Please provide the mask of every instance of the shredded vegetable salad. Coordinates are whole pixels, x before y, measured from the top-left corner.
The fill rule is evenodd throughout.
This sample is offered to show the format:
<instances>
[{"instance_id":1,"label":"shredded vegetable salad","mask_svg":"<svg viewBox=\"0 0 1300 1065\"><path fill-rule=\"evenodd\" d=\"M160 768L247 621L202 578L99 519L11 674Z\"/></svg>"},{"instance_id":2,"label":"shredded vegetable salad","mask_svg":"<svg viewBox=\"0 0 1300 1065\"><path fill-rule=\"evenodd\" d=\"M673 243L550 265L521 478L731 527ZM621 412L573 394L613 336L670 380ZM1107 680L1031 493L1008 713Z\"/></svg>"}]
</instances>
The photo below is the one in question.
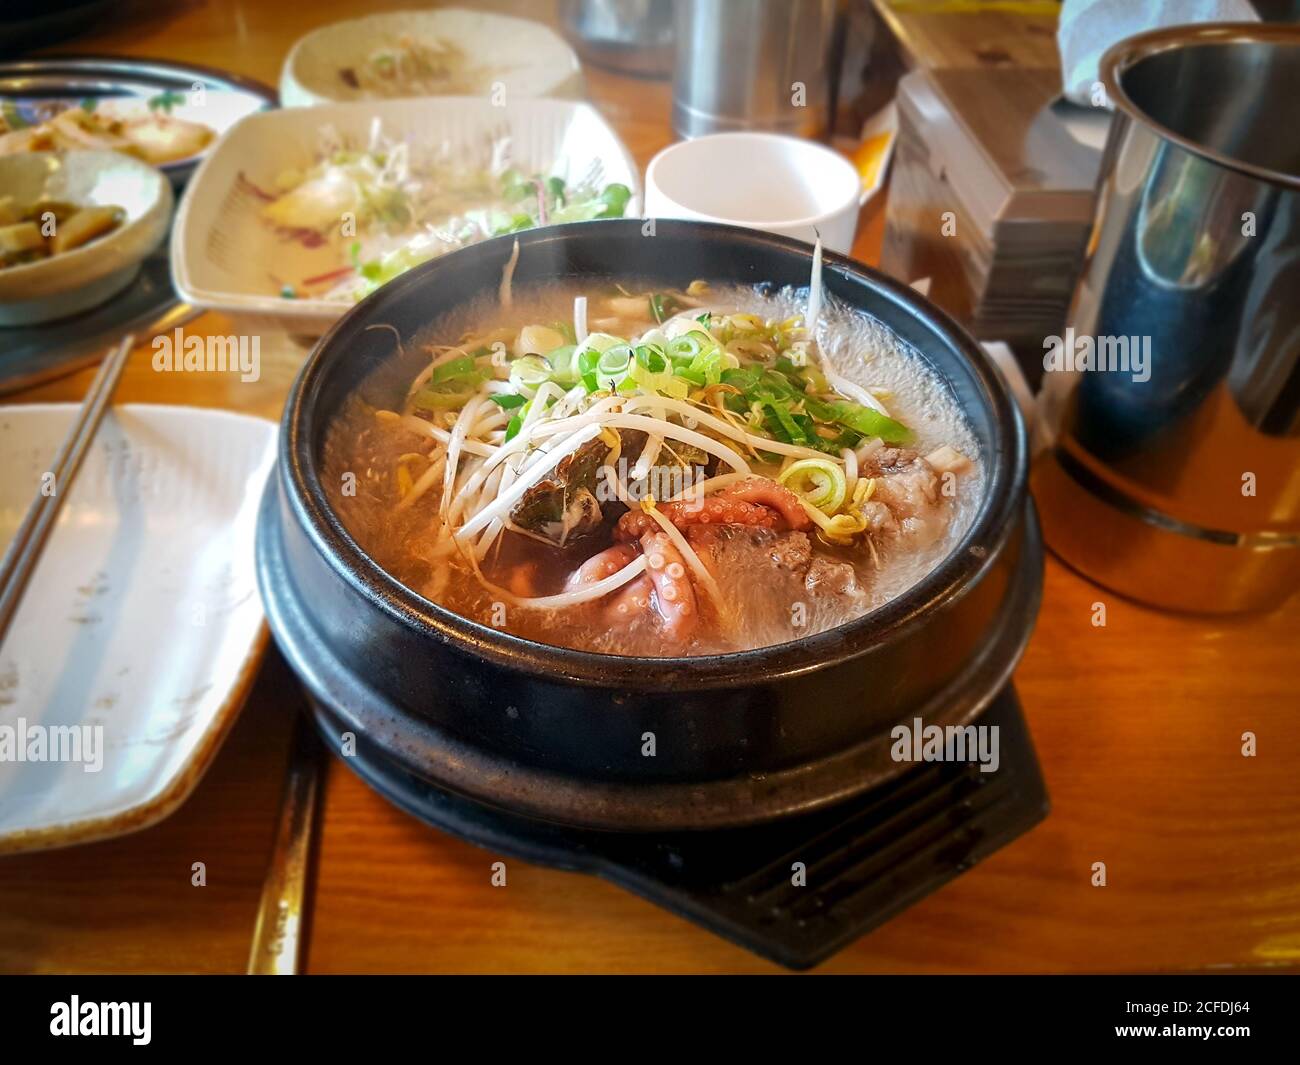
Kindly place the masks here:
<instances>
[{"instance_id":1,"label":"shredded vegetable salad","mask_svg":"<svg viewBox=\"0 0 1300 1065\"><path fill-rule=\"evenodd\" d=\"M623 216L632 192L620 183L602 184L596 174L571 183L558 175L528 174L505 163L511 149L507 139L495 143L487 166L413 162L409 144L386 138L376 120L365 148L348 147L330 128L323 131L319 160L305 170L288 170L277 176L274 191L255 190L268 201L262 209L263 218L286 236L311 248L328 244L339 250L339 268L293 281L281 281L280 294L286 298L314 298L356 301L418 263L488 238L548 224Z\"/></svg>"}]
</instances>

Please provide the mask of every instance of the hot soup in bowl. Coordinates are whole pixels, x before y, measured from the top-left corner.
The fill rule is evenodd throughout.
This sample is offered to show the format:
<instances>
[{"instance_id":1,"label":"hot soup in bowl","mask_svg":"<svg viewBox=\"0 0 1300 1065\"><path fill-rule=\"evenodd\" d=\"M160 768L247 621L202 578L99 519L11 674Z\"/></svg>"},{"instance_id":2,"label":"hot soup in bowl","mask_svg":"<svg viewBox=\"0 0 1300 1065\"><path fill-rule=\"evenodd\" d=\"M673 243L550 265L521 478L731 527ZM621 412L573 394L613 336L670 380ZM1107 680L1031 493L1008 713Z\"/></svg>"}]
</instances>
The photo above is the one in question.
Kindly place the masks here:
<instances>
[{"instance_id":1,"label":"hot soup in bowl","mask_svg":"<svg viewBox=\"0 0 1300 1065\"><path fill-rule=\"evenodd\" d=\"M258 542L261 588L272 633L308 690L329 745L355 741L353 768L396 799L398 776L543 821L621 831L749 825L819 808L907 770L890 756L890 728L919 716L939 726L973 721L1006 684L1031 630L1041 585L1042 551L1025 488L1025 433L1007 387L976 343L910 289L844 258L787 238L703 222L612 220L557 226L494 239L414 268L356 306L318 343L295 383L285 412L279 464L264 499Z\"/></svg>"}]
</instances>

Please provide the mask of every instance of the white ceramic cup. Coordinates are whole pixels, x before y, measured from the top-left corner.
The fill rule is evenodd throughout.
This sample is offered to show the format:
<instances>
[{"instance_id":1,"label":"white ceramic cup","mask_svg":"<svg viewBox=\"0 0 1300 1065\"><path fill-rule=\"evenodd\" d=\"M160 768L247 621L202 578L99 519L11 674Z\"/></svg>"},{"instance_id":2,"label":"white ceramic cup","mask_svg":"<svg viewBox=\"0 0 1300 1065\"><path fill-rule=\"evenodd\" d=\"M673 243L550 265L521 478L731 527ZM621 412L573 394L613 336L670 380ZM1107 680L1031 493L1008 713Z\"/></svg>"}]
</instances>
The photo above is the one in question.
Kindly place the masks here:
<instances>
[{"instance_id":1,"label":"white ceramic cup","mask_svg":"<svg viewBox=\"0 0 1300 1065\"><path fill-rule=\"evenodd\" d=\"M861 189L859 174L848 160L816 142L771 133L739 132L710 135L676 143L659 152L647 167L645 200L647 217L692 219L734 224L814 242L819 234L825 248L847 254L851 249L858 218Z\"/></svg>"}]
</instances>

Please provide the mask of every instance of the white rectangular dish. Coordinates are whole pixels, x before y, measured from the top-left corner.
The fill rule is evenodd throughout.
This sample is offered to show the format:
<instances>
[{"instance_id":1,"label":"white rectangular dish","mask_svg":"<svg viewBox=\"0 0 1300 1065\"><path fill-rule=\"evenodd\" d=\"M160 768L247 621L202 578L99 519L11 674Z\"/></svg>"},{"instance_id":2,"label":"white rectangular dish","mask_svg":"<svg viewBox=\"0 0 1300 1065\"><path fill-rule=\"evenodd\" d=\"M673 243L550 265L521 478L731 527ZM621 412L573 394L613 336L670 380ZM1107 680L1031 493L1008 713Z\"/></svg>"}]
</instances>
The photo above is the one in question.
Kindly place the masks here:
<instances>
[{"instance_id":1,"label":"white rectangular dish","mask_svg":"<svg viewBox=\"0 0 1300 1065\"><path fill-rule=\"evenodd\" d=\"M619 182L633 191L624 213L637 216L641 209L641 183L637 167L614 131L589 104L546 99L518 100L499 107L479 97L444 97L423 99L331 104L252 115L231 130L191 180L177 214L171 245L174 282L183 299L196 306L226 312L246 331L280 330L319 336L353 304L345 300L286 298L280 294L281 284L324 273L339 266L337 248L310 248L286 239L260 215L265 202L255 190L274 187L277 176L287 170L307 168L316 160L322 129L328 126L352 143L365 143L377 118L386 137L409 144L413 161L425 152L430 159L448 151L478 160L495 141L509 138L507 162L522 171L577 181L596 173L601 184Z\"/></svg>"},{"instance_id":2,"label":"white rectangular dish","mask_svg":"<svg viewBox=\"0 0 1300 1065\"><path fill-rule=\"evenodd\" d=\"M268 421L218 410L127 404L110 409L74 482L0 651L0 854L70 845L132 832L164 819L185 800L212 760L242 705L265 646L266 632L254 574L254 526L263 486L274 461L277 427ZM0 409L0 548L12 538L78 408L71 404L34 404Z\"/></svg>"}]
</instances>

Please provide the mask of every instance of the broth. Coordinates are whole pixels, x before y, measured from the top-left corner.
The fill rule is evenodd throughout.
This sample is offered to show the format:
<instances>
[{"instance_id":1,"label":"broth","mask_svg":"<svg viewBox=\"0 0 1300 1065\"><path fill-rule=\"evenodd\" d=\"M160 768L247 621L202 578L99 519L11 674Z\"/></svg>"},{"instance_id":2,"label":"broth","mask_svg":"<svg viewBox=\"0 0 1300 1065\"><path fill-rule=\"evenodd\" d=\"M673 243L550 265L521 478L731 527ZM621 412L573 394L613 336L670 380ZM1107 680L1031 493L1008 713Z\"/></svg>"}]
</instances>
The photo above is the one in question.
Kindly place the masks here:
<instances>
[{"instance_id":1,"label":"broth","mask_svg":"<svg viewBox=\"0 0 1300 1065\"><path fill-rule=\"evenodd\" d=\"M676 293L611 283L548 287L503 309L494 298L434 323L425 348L405 352L364 381L328 431L322 469L327 495L352 537L380 566L417 593L465 617L540 642L610 654L650 656L713 654L787 642L846 623L902 593L935 567L969 525L982 493L981 457L954 395L928 364L875 319L831 301L822 307L812 336L800 324L806 293L696 284Z\"/></svg>"}]
</instances>

